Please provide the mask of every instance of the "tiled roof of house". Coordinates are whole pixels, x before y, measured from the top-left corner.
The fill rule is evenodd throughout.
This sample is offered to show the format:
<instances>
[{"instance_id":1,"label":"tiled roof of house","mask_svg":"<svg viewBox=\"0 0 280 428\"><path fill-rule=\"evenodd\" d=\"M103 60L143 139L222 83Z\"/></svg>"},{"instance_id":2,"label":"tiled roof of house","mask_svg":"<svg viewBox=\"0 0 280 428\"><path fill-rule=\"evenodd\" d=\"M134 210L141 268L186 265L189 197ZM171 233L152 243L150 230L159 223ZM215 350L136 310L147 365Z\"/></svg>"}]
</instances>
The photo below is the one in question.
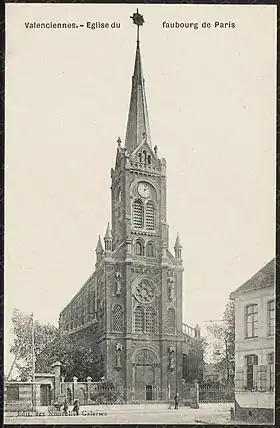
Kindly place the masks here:
<instances>
[{"instance_id":1,"label":"tiled roof of house","mask_svg":"<svg viewBox=\"0 0 280 428\"><path fill-rule=\"evenodd\" d=\"M276 262L275 258L269 262L254 275L247 281L233 292L231 293L231 297L235 298L234 297L239 294L256 289L258 289L275 285L275 276Z\"/></svg>"}]
</instances>

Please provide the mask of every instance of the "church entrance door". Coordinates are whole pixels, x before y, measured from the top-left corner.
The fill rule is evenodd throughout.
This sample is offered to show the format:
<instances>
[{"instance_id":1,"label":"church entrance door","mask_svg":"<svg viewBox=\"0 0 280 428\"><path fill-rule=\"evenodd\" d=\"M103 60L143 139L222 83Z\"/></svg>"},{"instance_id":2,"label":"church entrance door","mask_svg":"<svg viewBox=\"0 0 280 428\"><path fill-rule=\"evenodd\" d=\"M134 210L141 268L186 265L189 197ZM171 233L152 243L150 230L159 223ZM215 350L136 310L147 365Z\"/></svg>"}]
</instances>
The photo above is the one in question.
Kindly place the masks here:
<instances>
[{"instance_id":1,"label":"church entrance door","mask_svg":"<svg viewBox=\"0 0 280 428\"><path fill-rule=\"evenodd\" d=\"M135 390L135 396L136 400L143 401L149 401L153 400L153 395L154 373L154 367L149 365L137 365L135 368L135 386L134 384Z\"/></svg>"},{"instance_id":2,"label":"church entrance door","mask_svg":"<svg viewBox=\"0 0 280 428\"><path fill-rule=\"evenodd\" d=\"M146 401L152 401L153 397L153 390L152 385L146 385Z\"/></svg>"}]
</instances>

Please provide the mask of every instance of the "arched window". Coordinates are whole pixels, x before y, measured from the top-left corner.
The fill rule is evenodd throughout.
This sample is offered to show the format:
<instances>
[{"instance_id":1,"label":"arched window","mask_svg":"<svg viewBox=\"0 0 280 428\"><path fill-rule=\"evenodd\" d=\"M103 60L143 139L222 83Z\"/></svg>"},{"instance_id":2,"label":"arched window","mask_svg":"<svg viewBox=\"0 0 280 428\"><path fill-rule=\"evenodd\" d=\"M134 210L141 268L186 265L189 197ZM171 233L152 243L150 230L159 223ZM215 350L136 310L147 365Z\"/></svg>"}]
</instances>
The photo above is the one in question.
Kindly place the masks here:
<instances>
[{"instance_id":1,"label":"arched window","mask_svg":"<svg viewBox=\"0 0 280 428\"><path fill-rule=\"evenodd\" d=\"M93 291L92 296L92 307L91 311L92 313L92 317L95 318L96 308L96 295L95 291Z\"/></svg>"},{"instance_id":2,"label":"arched window","mask_svg":"<svg viewBox=\"0 0 280 428\"><path fill-rule=\"evenodd\" d=\"M74 307L73 310L73 328L77 328L77 318L78 316L77 311L77 307Z\"/></svg>"},{"instance_id":3,"label":"arched window","mask_svg":"<svg viewBox=\"0 0 280 428\"><path fill-rule=\"evenodd\" d=\"M135 309L134 314L134 328L136 333L140 333L144 332L144 311L143 307L139 306L138 305Z\"/></svg>"},{"instance_id":4,"label":"arched window","mask_svg":"<svg viewBox=\"0 0 280 428\"><path fill-rule=\"evenodd\" d=\"M137 241L135 245L135 254L138 256L143 256L144 254L143 245L141 241Z\"/></svg>"},{"instance_id":5,"label":"arched window","mask_svg":"<svg viewBox=\"0 0 280 428\"><path fill-rule=\"evenodd\" d=\"M143 228L144 224L144 212L143 203L139 200L135 200L133 204L133 226L136 228Z\"/></svg>"},{"instance_id":6,"label":"arched window","mask_svg":"<svg viewBox=\"0 0 280 428\"><path fill-rule=\"evenodd\" d=\"M148 164L151 164L151 155L148 155Z\"/></svg>"},{"instance_id":7,"label":"arched window","mask_svg":"<svg viewBox=\"0 0 280 428\"><path fill-rule=\"evenodd\" d=\"M175 334L175 311L173 308L169 308L167 312L166 327L166 332L169 334Z\"/></svg>"},{"instance_id":8,"label":"arched window","mask_svg":"<svg viewBox=\"0 0 280 428\"><path fill-rule=\"evenodd\" d=\"M87 301L86 306L87 304L87 322L90 322L92 317L91 318L92 298L92 290L88 290Z\"/></svg>"},{"instance_id":9,"label":"arched window","mask_svg":"<svg viewBox=\"0 0 280 428\"><path fill-rule=\"evenodd\" d=\"M245 314L246 334L246 338L249 338L258 337L258 305L256 304L251 304L253 305L248 305L245 309Z\"/></svg>"},{"instance_id":10,"label":"arched window","mask_svg":"<svg viewBox=\"0 0 280 428\"><path fill-rule=\"evenodd\" d=\"M113 311L113 331L123 332L123 318L122 309L120 305L115 305Z\"/></svg>"},{"instance_id":11,"label":"arched window","mask_svg":"<svg viewBox=\"0 0 280 428\"><path fill-rule=\"evenodd\" d=\"M137 156L138 156L139 163L142 163L142 154L140 151Z\"/></svg>"},{"instance_id":12,"label":"arched window","mask_svg":"<svg viewBox=\"0 0 280 428\"><path fill-rule=\"evenodd\" d=\"M84 325L85 321L85 308L82 308L81 311L81 325Z\"/></svg>"},{"instance_id":13,"label":"arched window","mask_svg":"<svg viewBox=\"0 0 280 428\"><path fill-rule=\"evenodd\" d=\"M147 230L154 230L155 226L155 210L154 205L152 202L148 202L146 208L146 226Z\"/></svg>"},{"instance_id":14,"label":"arched window","mask_svg":"<svg viewBox=\"0 0 280 428\"><path fill-rule=\"evenodd\" d=\"M116 194L116 211L118 219L120 216L121 218L121 207L122 195L121 188L119 187Z\"/></svg>"},{"instance_id":15,"label":"arched window","mask_svg":"<svg viewBox=\"0 0 280 428\"><path fill-rule=\"evenodd\" d=\"M145 325L146 323L145 329L147 333L154 333L155 331L155 309L152 307L148 307L146 310L146 320Z\"/></svg>"},{"instance_id":16,"label":"arched window","mask_svg":"<svg viewBox=\"0 0 280 428\"><path fill-rule=\"evenodd\" d=\"M146 251L146 256L149 257L155 257L154 244L150 242L150 243L147 244Z\"/></svg>"},{"instance_id":17,"label":"arched window","mask_svg":"<svg viewBox=\"0 0 280 428\"><path fill-rule=\"evenodd\" d=\"M147 154L146 150L143 150L143 156L144 160L143 158L145 164L147 161Z\"/></svg>"},{"instance_id":18,"label":"arched window","mask_svg":"<svg viewBox=\"0 0 280 428\"><path fill-rule=\"evenodd\" d=\"M255 385L256 379L256 373L254 369L254 366L258 365L258 356L256 355L249 355L245 357L246 361L247 371L247 380L246 389L249 390L253 390Z\"/></svg>"}]
</instances>

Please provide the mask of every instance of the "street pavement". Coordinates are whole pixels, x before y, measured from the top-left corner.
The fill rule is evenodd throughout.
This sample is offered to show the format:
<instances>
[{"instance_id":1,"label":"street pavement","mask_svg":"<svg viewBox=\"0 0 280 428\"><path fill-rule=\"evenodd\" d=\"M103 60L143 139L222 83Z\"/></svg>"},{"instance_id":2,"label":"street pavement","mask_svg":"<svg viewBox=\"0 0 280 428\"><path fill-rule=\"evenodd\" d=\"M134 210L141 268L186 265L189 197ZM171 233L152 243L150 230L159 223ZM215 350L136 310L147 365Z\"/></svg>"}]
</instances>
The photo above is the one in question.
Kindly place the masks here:
<instances>
[{"instance_id":1,"label":"street pavement","mask_svg":"<svg viewBox=\"0 0 280 428\"><path fill-rule=\"evenodd\" d=\"M41 414L37 416L33 414L29 416L17 412L5 414L4 419L5 424L56 424L95 424L99 425L110 424L196 424L231 424L230 415L230 408L234 405L231 403L201 403L199 409L193 409L183 406L178 409L180 410L169 409L167 404L128 405L96 406L81 406L80 411L80 415L63 416L58 414L60 412L53 412L53 416L41 410Z\"/></svg>"}]
</instances>

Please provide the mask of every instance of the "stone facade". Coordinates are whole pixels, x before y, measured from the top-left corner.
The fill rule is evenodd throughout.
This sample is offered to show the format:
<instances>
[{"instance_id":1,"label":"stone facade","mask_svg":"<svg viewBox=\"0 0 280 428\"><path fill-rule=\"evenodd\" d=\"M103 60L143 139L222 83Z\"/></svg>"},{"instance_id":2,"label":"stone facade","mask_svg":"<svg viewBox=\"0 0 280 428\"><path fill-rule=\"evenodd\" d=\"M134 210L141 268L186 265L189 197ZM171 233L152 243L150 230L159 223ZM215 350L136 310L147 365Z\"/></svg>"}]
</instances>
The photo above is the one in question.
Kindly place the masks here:
<instances>
[{"instance_id":1,"label":"stone facade","mask_svg":"<svg viewBox=\"0 0 280 428\"><path fill-rule=\"evenodd\" d=\"M232 295L235 300L236 313L235 318L235 384L236 414L248 419L248 415L252 415L252 409L254 409L254 415L257 416L257 409L261 411L260 415L264 414L269 415L271 420L274 406L275 366L274 362L275 344L275 260L272 260L252 278L236 290Z\"/></svg>"},{"instance_id":2,"label":"stone facade","mask_svg":"<svg viewBox=\"0 0 280 428\"><path fill-rule=\"evenodd\" d=\"M115 166L111 171L111 208L112 228L108 225L104 239L104 250L100 237L96 249L96 270L78 293L60 314L60 326L74 336L77 342L91 347L102 354L104 362L104 376L121 384L126 388L128 401L141 400L166 399L169 384L173 395L177 391L182 394L182 373L183 355L189 343L199 335L199 330L187 326L183 328L190 330L189 334L183 333L182 308L183 266L180 240L177 236L174 256L169 250L166 197L166 161L158 156L157 147L152 148L149 130L146 100L140 53L139 42L137 42L135 63L125 145L118 138L118 143Z\"/></svg>"}]
</instances>

